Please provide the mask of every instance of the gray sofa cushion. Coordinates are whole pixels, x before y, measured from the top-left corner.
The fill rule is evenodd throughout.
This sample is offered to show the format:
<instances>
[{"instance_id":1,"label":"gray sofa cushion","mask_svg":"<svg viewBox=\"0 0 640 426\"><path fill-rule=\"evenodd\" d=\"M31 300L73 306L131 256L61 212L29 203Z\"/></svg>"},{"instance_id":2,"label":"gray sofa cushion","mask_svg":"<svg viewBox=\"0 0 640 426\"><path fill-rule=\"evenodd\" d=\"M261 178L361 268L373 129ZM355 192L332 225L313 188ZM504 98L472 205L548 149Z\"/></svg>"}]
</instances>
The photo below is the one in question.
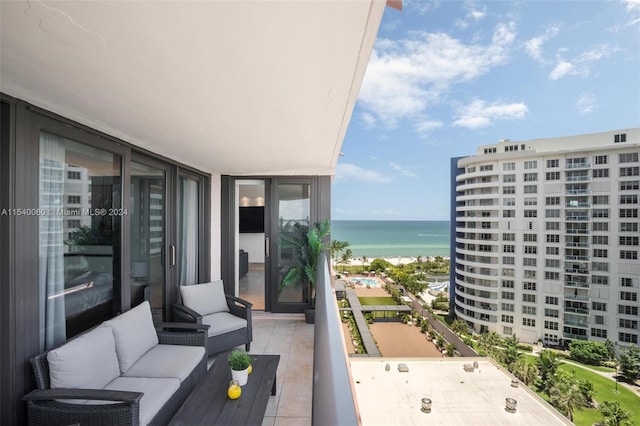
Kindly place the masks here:
<instances>
[{"instance_id":1,"label":"gray sofa cushion","mask_svg":"<svg viewBox=\"0 0 640 426\"><path fill-rule=\"evenodd\" d=\"M208 336L215 336L247 327L247 321L243 318L239 317L227 312L218 312L220 313L211 314L203 317L202 322L203 324L210 325L208 332Z\"/></svg>"},{"instance_id":2,"label":"gray sofa cushion","mask_svg":"<svg viewBox=\"0 0 640 426\"><path fill-rule=\"evenodd\" d=\"M144 354L159 343L156 331L152 319L150 306L148 301L144 301L139 305L120 315L106 322L112 327L116 351L118 358L121 372L124 373Z\"/></svg>"},{"instance_id":3,"label":"gray sofa cushion","mask_svg":"<svg viewBox=\"0 0 640 426\"><path fill-rule=\"evenodd\" d=\"M139 410L140 425L147 425L179 388L181 382L177 379L171 378L142 378L120 377L115 379L104 388L108 390L134 391L145 393L140 401L140 412Z\"/></svg>"},{"instance_id":4,"label":"gray sofa cushion","mask_svg":"<svg viewBox=\"0 0 640 426\"><path fill-rule=\"evenodd\" d=\"M50 351L47 355L47 360L49 364L50 382L50 388L71 388L100 389L120 375L120 371L115 349L114 337L111 329L108 325L103 324L56 349Z\"/></svg>"},{"instance_id":5,"label":"gray sofa cushion","mask_svg":"<svg viewBox=\"0 0 640 426\"><path fill-rule=\"evenodd\" d=\"M206 315L221 312L229 312L229 310L224 292L223 281L219 280L213 282L187 286L180 286L180 292L184 305L202 315Z\"/></svg>"},{"instance_id":6,"label":"gray sofa cushion","mask_svg":"<svg viewBox=\"0 0 640 426\"><path fill-rule=\"evenodd\" d=\"M144 354L123 376L130 377L169 378L176 378L183 382L191 373L202 359L206 352L204 347L171 345L165 345L161 344L156 346Z\"/></svg>"}]
</instances>

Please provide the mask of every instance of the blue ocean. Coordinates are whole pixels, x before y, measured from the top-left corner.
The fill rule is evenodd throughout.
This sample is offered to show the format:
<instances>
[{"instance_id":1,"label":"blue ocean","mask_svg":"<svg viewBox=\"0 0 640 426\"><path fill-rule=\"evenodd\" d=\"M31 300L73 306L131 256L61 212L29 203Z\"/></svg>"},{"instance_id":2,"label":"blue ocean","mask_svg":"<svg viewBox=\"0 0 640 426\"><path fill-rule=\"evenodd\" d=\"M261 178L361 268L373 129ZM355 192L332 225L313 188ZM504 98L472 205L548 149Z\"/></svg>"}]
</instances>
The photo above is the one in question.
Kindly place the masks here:
<instances>
[{"instance_id":1,"label":"blue ocean","mask_svg":"<svg viewBox=\"0 0 640 426\"><path fill-rule=\"evenodd\" d=\"M344 220L332 220L331 239L349 242L349 246L355 258L365 256L370 259L382 257L449 256L449 225L450 221L366 221Z\"/></svg>"}]
</instances>

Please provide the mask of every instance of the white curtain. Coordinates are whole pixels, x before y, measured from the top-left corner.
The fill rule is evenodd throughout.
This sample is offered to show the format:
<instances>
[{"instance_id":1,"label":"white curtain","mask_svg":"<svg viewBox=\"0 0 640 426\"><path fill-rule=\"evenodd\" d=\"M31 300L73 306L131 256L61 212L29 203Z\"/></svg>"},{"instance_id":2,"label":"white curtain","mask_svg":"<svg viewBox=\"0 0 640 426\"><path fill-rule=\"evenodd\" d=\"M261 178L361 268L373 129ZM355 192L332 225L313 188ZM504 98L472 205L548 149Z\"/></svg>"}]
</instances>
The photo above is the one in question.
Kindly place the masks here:
<instances>
[{"instance_id":1,"label":"white curtain","mask_svg":"<svg viewBox=\"0 0 640 426\"><path fill-rule=\"evenodd\" d=\"M65 150L63 138L42 132L40 136L39 194L39 206L46 214L39 216L39 253L40 347L41 351L57 346L66 340L66 325L64 297L64 241L63 226L64 214L60 211L64 206Z\"/></svg>"},{"instance_id":2,"label":"white curtain","mask_svg":"<svg viewBox=\"0 0 640 426\"><path fill-rule=\"evenodd\" d=\"M180 285L191 285L197 283L198 275L198 213L199 209L198 194L198 182L192 179L184 178L180 178L181 183L180 187L181 193L179 210L180 236L180 244L178 248L180 260Z\"/></svg>"}]
</instances>

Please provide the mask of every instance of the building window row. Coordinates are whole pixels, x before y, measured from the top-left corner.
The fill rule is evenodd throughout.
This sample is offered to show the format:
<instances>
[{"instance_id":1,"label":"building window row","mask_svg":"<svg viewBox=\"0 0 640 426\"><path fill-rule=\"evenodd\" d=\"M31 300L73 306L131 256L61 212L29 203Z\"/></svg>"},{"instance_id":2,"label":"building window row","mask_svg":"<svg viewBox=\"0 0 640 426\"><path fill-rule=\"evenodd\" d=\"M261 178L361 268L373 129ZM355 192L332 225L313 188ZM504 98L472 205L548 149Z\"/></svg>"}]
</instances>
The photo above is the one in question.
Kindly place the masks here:
<instances>
[{"instance_id":1,"label":"building window row","mask_svg":"<svg viewBox=\"0 0 640 426\"><path fill-rule=\"evenodd\" d=\"M591 336L594 337L603 338L607 338L607 329L591 328Z\"/></svg>"},{"instance_id":2,"label":"building window row","mask_svg":"<svg viewBox=\"0 0 640 426\"><path fill-rule=\"evenodd\" d=\"M614 137L614 143L622 143L626 142L626 134L624 133L620 134L615 134Z\"/></svg>"}]
</instances>

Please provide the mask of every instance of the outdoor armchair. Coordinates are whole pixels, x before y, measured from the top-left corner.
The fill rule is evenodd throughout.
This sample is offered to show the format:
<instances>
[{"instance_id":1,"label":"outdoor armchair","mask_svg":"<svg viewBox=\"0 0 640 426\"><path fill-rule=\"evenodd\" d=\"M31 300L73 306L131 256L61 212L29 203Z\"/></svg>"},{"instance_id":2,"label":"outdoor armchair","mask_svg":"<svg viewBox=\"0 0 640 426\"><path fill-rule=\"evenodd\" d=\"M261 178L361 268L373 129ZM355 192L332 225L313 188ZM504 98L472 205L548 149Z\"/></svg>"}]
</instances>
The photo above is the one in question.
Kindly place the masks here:
<instances>
[{"instance_id":1,"label":"outdoor armchair","mask_svg":"<svg viewBox=\"0 0 640 426\"><path fill-rule=\"evenodd\" d=\"M207 354L211 355L226 351L240 345L244 345L249 352L252 335L251 303L247 301L234 296L224 294L223 282L220 280L213 282L180 287L180 292L183 303L174 305L174 320L177 321L208 325Z\"/></svg>"}]
</instances>

